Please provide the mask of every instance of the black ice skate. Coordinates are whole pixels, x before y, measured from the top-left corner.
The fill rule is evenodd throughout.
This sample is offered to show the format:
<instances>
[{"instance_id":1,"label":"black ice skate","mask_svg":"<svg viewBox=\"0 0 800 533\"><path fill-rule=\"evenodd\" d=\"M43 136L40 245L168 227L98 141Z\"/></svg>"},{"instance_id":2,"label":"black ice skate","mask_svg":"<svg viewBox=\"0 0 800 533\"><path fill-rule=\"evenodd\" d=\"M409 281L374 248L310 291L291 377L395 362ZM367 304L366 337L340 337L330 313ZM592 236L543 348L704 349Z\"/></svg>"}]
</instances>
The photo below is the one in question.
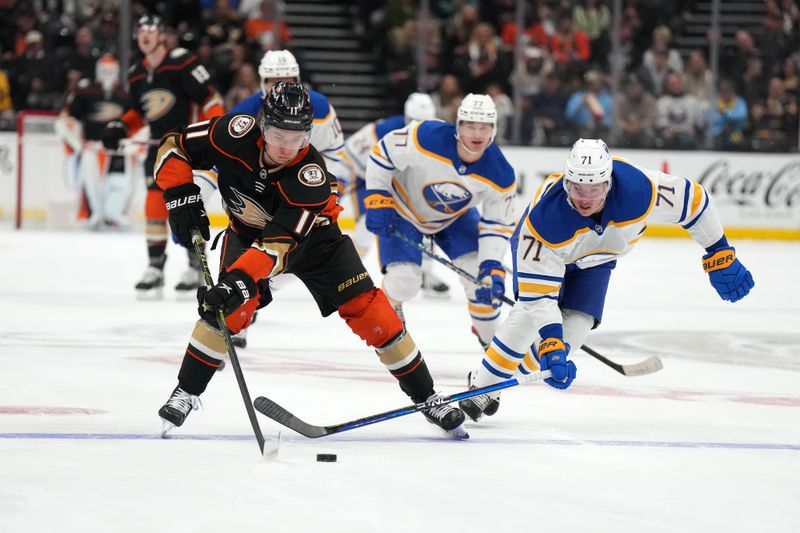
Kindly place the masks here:
<instances>
[{"instance_id":1,"label":"black ice skate","mask_svg":"<svg viewBox=\"0 0 800 533\"><path fill-rule=\"evenodd\" d=\"M449 293L450 287L433 273L428 273L422 272L422 285L421 285L424 297L444 299L449 298Z\"/></svg>"},{"instance_id":2,"label":"black ice skate","mask_svg":"<svg viewBox=\"0 0 800 533\"><path fill-rule=\"evenodd\" d=\"M181 426L192 410L197 410L202 405L198 396L191 395L179 387L175 388L167 402L159 409L158 414L163 420L161 437L165 436L172 428Z\"/></svg>"},{"instance_id":3,"label":"black ice skate","mask_svg":"<svg viewBox=\"0 0 800 533\"><path fill-rule=\"evenodd\" d=\"M164 276L162 268L151 265L147 268L141 280L137 283L135 287L138 299L147 300L163 298Z\"/></svg>"},{"instance_id":4,"label":"black ice skate","mask_svg":"<svg viewBox=\"0 0 800 533\"><path fill-rule=\"evenodd\" d=\"M465 416L463 412L449 404L444 404L422 411L427 420L431 423L439 427L449 434L452 438L459 439L468 439L469 436L463 427L463 423L465 420ZM440 398L439 394L435 393L427 398L426 402L430 402Z\"/></svg>"},{"instance_id":5,"label":"black ice skate","mask_svg":"<svg viewBox=\"0 0 800 533\"><path fill-rule=\"evenodd\" d=\"M474 422L478 422L484 413L488 416L495 415L499 407L500 400L499 393L495 398L488 394L484 394L465 399L459 402L460 409ZM472 371L468 375L468 386L471 391L476 388L472 381Z\"/></svg>"}]
</instances>

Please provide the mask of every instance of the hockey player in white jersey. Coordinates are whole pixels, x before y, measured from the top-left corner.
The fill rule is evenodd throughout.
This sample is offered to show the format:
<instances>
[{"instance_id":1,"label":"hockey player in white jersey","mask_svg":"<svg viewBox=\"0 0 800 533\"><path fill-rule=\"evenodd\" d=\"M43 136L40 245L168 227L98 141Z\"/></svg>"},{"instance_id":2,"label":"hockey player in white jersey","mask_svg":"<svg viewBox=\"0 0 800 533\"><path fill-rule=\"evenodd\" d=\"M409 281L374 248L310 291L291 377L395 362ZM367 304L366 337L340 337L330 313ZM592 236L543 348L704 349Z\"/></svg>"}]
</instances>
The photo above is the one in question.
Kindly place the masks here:
<instances>
[{"instance_id":1,"label":"hockey player in white jersey","mask_svg":"<svg viewBox=\"0 0 800 533\"><path fill-rule=\"evenodd\" d=\"M395 115L367 124L351 135L345 143L345 160L349 163L353 177L348 194L352 194L356 223L355 229L350 235L360 256L364 257L372 247L375 237L366 227L364 202L366 197L366 169L371 149L380 139L393 130L403 128L412 121L423 121L435 118L435 108L432 98L426 93L416 92L409 95L404 104L404 114ZM424 294L434 297L448 297L449 287L433 273L430 259L423 257L422 270L422 288Z\"/></svg>"},{"instance_id":2,"label":"hockey player in white jersey","mask_svg":"<svg viewBox=\"0 0 800 533\"><path fill-rule=\"evenodd\" d=\"M571 149L563 174L553 174L544 181L520 221L511 240L514 257L514 290L517 301L495 335L479 367L468 375L469 387L481 387L510 378L517 372L524 374L540 369L552 371L552 377L544 381L560 390L569 387L576 375L576 365L568 359L570 349L582 346L590 331L601 322L608 282L617 259L630 251L642 236L648 224L677 224L685 228L696 242L706 250L701 263L712 285L723 300L735 302L746 296L754 285L752 275L736 257L735 249L728 243L710 197L701 185L689 179L637 167L624 160L612 158L605 143L598 139L579 139ZM460 401L460 407L473 421L497 411L500 394L478 396Z\"/></svg>"},{"instance_id":3,"label":"hockey player in white jersey","mask_svg":"<svg viewBox=\"0 0 800 533\"><path fill-rule=\"evenodd\" d=\"M396 235L421 243L423 234L432 236L435 242L456 265L478 277L485 284L479 287L462 279L468 299L473 331L483 346L491 340L499 320L500 297L504 294L505 274L501 261L513 230L514 216L515 172L493 141L496 130L496 108L488 95L470 94L461 102L455 125L436 120L413 122L404 128L390 132L373 146L367 166L366 226L378 236L379 258L384 274L383 289L397 309L402 311L401 304L415 296L420 287L421 253Z\"/></svg>"}]
</instances>

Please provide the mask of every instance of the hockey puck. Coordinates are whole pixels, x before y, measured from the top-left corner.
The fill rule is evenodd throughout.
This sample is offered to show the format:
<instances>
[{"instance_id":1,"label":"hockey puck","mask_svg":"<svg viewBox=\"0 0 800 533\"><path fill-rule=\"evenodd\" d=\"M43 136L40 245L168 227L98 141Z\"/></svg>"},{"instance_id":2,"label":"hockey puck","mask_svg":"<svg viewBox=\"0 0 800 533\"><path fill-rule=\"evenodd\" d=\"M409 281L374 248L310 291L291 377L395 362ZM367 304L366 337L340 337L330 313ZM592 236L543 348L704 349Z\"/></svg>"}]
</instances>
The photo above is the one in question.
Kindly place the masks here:
<instances>
[{"instance_id":1,"label":"hockey puck","mask_svg":"<svg viewBox=\"0 0 800 533\"><path fill-rule=\"evenodd\" d=\"M337 460L337 455L335 454L317 454L316 457L316 461L319 462L336 462Z\"/></svg>"}]
</instances>

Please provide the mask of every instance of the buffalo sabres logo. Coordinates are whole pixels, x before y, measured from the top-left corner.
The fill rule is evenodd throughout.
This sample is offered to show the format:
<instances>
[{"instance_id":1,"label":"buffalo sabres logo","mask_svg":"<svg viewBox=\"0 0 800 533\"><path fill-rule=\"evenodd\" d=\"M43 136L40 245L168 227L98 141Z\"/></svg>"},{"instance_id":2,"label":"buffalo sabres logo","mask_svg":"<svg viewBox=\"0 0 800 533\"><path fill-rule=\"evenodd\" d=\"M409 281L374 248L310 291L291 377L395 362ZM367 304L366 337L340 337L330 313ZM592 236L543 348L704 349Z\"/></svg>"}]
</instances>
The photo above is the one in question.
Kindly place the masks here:
<instances>
[{"instance_id":1,"label":"buffalo sabres logo","mask_svg":"<svg viewBox=\"0 0 800 533\"><path fill-rule=\"evenodd\" d=\"M315 164L308 164L301 168L298 174L298 179L304 184L313 187L323 185L325 182L325 173L319 165Z\"/></svg>"},{"instance_id":2,"label":"buffalo sabres logo","mask_svg":"<svg viewBox=\"0 0 800 533\"><path fill-rule=\"evenodd\" d=\"M143 93L141 100L145 113L146 120L151 122L159 119L169 112L173 107L176 101L175 95L170 91L163 89L154 89Z\"/></svg>"},{"instance_id":3,"label":"buffalo sabres logo","mask_svg":"<svg viewBox=\"0 0 800 533\"><path fill-rule=\"evenodd\" d=\"M438 182L424 187L422 192L425 200L430 207L439 212L447 214L452 214L460 211L468 204L472 198L472 194L463 186L454 182Z\"/></svg>"},{"instance_id":4,"label":"buffalo sabres logo","mask_svg":"<svg viewBox=\"0 0 800 533\"><path fill-rule=\"evenodd\" d=\"M228 128L229 134L234 138L240 138L247 134L253 127L255 123L255 119L253 117L246 115L238 115L230 120Z\"/></svg>"}]
</instances>

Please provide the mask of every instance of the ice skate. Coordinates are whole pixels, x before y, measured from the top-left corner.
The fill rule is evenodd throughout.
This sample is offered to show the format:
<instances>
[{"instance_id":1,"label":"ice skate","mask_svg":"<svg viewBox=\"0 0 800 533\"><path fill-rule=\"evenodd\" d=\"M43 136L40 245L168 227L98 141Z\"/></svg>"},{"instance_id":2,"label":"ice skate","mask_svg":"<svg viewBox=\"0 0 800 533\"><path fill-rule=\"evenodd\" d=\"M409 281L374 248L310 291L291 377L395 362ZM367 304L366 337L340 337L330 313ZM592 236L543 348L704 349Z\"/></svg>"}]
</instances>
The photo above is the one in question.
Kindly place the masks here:
<instances>
[{"instance_id":1,"label":"ice skate","mask_svg":"<svg viewBox=\"0 0 800 533\"><path fill-rule=\"evenodd\" d=\"M499 408L499 404L500 400L499 393L493 393L492 395L488 394L482 394L459 401L459 406L464 413L474 422L478 422L483 415L491 416L495 414ZM468 373L468 386L471 391L476 388L472 379L473 372Z\"/></svg>"},{"instance_id":2,"label":"ice skate","mask_svg":"<svg viewBox=\"0 0 800 533\"><path fill-rule=\"evenodd\" d=\"M147 267L141 280L136 284L135 289L137 294L137 298L143 300L153 300L163 298L164 275L162 269L151 265Z\"/></svg>"},{"instance_id":3,"label":"ice skate","mask_svg":"<svg viewBox=\"0 0 800 533\"><path fill-rule=\"evenodd\" d=\"M203 279L202 272L198 269L190 266L181 276L178 284L175 285L176 297L180 300L194 300L196 297L197 290L203 283Z\"/></svg>"},{"instance_id":4,"label":"ice skate","mask_svg":"<svg viewBox=\"0 0 800 533\"><path fill-rule=\"evenodd\" d=\"M431 272L422 272L422 284L421 286L424 296L430 298L444 299L449 298L450 294L449 292L450 288L446 283L437 276Z\"/></svg>"},{"instance_id":5,"label":"ice skate","mask_svg":"<svg viewBox=\"0 0 800 533\"><path fill-rule=\"evenodd\" d=\"M462 440L470 438L462 425L465 420L465 416L463 412L449 404L442 404L422 411L426 419L431 423L438 426L448 434L451 438ZM426 402L430 402L435 401L441 397L437 392L427 398Z\"/></svg>"},{"instance_id":6,"label":"ice skate","mask_svg":"<svg viewBox=\"0 0 800 533\"><path fill-rule=\"evenodd\" d=\"M167 402L159 409L158 413L162 420L162 429L161 436L164 437L172 428L181 426L192 410L197 410L202 405L198 396L192 395L186 392L179 386L175 388Z\"/></svg>"}]
</instances>

